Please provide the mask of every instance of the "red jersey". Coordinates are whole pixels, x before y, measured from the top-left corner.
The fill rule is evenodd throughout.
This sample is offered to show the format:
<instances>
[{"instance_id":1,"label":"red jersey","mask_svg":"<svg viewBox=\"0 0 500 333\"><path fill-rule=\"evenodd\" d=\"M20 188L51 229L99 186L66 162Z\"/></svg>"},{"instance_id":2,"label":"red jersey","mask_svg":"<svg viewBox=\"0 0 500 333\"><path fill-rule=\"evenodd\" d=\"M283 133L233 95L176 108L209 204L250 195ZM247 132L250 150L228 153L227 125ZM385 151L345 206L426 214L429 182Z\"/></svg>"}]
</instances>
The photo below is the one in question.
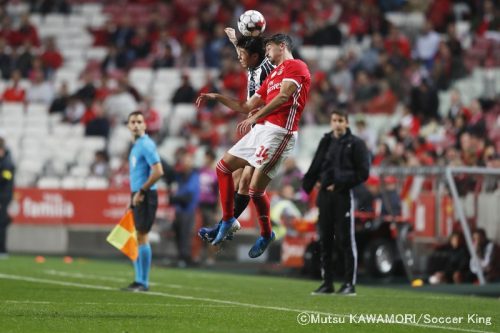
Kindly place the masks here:
<instances>
[{"instance_id":1,"label":"red jersey","mask_svg":"<svg viewBox=\"0 0 500 333\"><path fill-rule=\"evenodd\" d=\"M262 119L262 121L268 121L271 123L284 128L290 131L297 131L299 121L307 99L311 81L310 73L306 65L303 61L296 59L286 60L270 73L264 81L259 89L256 93L263 101L264 99L266 105L280 93L282 81L290 81L297 85L297 88L293 95L283 104Z\"/></svg>"}]
</instances>

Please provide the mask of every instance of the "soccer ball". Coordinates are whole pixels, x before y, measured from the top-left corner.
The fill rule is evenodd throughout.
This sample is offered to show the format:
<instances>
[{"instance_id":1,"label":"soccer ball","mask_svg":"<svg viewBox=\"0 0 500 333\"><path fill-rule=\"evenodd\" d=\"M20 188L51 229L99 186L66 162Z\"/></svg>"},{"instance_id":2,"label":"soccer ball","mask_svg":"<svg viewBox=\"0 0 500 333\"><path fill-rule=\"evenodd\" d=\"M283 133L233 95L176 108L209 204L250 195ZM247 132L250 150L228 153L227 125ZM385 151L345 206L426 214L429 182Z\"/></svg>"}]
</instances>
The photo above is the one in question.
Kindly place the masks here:
<instances>
[{"instance_id":1,"label":"soccer ball","mask_svg":"<svg viewBox=\"0 0 500 333\"><path fill-rule=\"evenodd\" d=\"M255 10L248 10L242 14L239 18L238 23L238 28L241 33L245 36L253 36L255 37L259 35L264 32L266 26L266 22L264 16L259 12Z\"/></svg>"}]
</instances>

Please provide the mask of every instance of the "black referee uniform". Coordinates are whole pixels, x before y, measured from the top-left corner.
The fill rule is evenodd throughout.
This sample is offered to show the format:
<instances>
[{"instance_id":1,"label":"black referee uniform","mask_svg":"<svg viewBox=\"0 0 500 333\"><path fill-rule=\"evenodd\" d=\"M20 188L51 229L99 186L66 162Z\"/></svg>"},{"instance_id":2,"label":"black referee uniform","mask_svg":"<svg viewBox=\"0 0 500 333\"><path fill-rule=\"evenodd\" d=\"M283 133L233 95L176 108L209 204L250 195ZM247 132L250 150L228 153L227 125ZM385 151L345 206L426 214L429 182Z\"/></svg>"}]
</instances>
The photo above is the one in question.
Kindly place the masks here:
<instances>
[{"instance_id":1,"label":"black referee uniform","mask_svg":"<svg viewBox=\"0 0 500 333\"><path fill-rule=\"evenodd\" d=\"M324 135L320 142L311 164L303 180L303 187L306 192L310 193L317 182L321 184L317 200L317 205L319 209L318 228L320 240L322 274L323 284L315 293L333 293L333 265L332 256L334 244L342 250L345 264L344 284L338 293L355 294L355 289L357 269L357 252L354 231L353 195L351 189L357 185L363 183L369 177L370 155L363 140L351 134L349 127L345 134L339 138L334 137L333 131ZM334 185L333 191L326 190L330 185Z\"/></svg>"}]
</instances>

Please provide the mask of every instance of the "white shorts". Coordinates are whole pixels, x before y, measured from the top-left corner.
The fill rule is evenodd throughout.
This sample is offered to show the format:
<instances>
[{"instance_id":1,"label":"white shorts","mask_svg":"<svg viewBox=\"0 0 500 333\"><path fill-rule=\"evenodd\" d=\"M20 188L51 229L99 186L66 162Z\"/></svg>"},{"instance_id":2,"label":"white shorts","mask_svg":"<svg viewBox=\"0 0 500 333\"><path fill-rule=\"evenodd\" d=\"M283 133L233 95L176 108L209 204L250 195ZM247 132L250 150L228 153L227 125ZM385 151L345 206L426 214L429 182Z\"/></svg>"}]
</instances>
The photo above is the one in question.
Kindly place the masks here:
<instances>
[{"instance_id":1,"label":"white shorts","mask_svg":"<svg viewBox=\"0 0 500 333\"><path fill-rule=\"evenodd\" d=\"M298 136L298 132L291 132L281 127L266 122L265 125L257 124L228 151L229 154L245 160L252 166L262 171L271 179L275 176L283 160L289 156L293 149Z\"/></svg>"}]
</instances>

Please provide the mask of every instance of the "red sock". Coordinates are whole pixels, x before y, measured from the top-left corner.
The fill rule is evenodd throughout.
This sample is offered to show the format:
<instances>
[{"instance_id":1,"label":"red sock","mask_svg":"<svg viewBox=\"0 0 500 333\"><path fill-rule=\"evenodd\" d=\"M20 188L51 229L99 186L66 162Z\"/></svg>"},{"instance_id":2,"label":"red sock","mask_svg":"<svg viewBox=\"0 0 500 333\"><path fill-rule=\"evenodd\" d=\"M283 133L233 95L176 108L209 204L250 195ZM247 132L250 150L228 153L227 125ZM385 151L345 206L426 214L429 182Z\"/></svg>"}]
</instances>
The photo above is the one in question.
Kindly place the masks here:
<instances>
[{"instance_id":1,"label":"red sock","mask_svg":"<svg viewBox=\"0 0 500 333\"><path fill-rule=\"evenodd\" d=\"M232 174L232 172L226 163L221 159L218 163L216 169L218 180L219 190L222 209L223 215L223 220L226 221L233 217L234 211L234 184Z\"/></svg>"},{"instance_id":2,"label":"red sock","mask_svg":"<svg viewBox=\"0 0 500 333\"><path fill-rule=\"evenodd\" d=\"M257 210L259 218L259 223L261 232L261 236L266 237L270 237L272 231L270 219L269 214L270 216L270 202L268 197L264 190L257 190L250 188L249 194Z\"/></svg>"}]
</instances>

